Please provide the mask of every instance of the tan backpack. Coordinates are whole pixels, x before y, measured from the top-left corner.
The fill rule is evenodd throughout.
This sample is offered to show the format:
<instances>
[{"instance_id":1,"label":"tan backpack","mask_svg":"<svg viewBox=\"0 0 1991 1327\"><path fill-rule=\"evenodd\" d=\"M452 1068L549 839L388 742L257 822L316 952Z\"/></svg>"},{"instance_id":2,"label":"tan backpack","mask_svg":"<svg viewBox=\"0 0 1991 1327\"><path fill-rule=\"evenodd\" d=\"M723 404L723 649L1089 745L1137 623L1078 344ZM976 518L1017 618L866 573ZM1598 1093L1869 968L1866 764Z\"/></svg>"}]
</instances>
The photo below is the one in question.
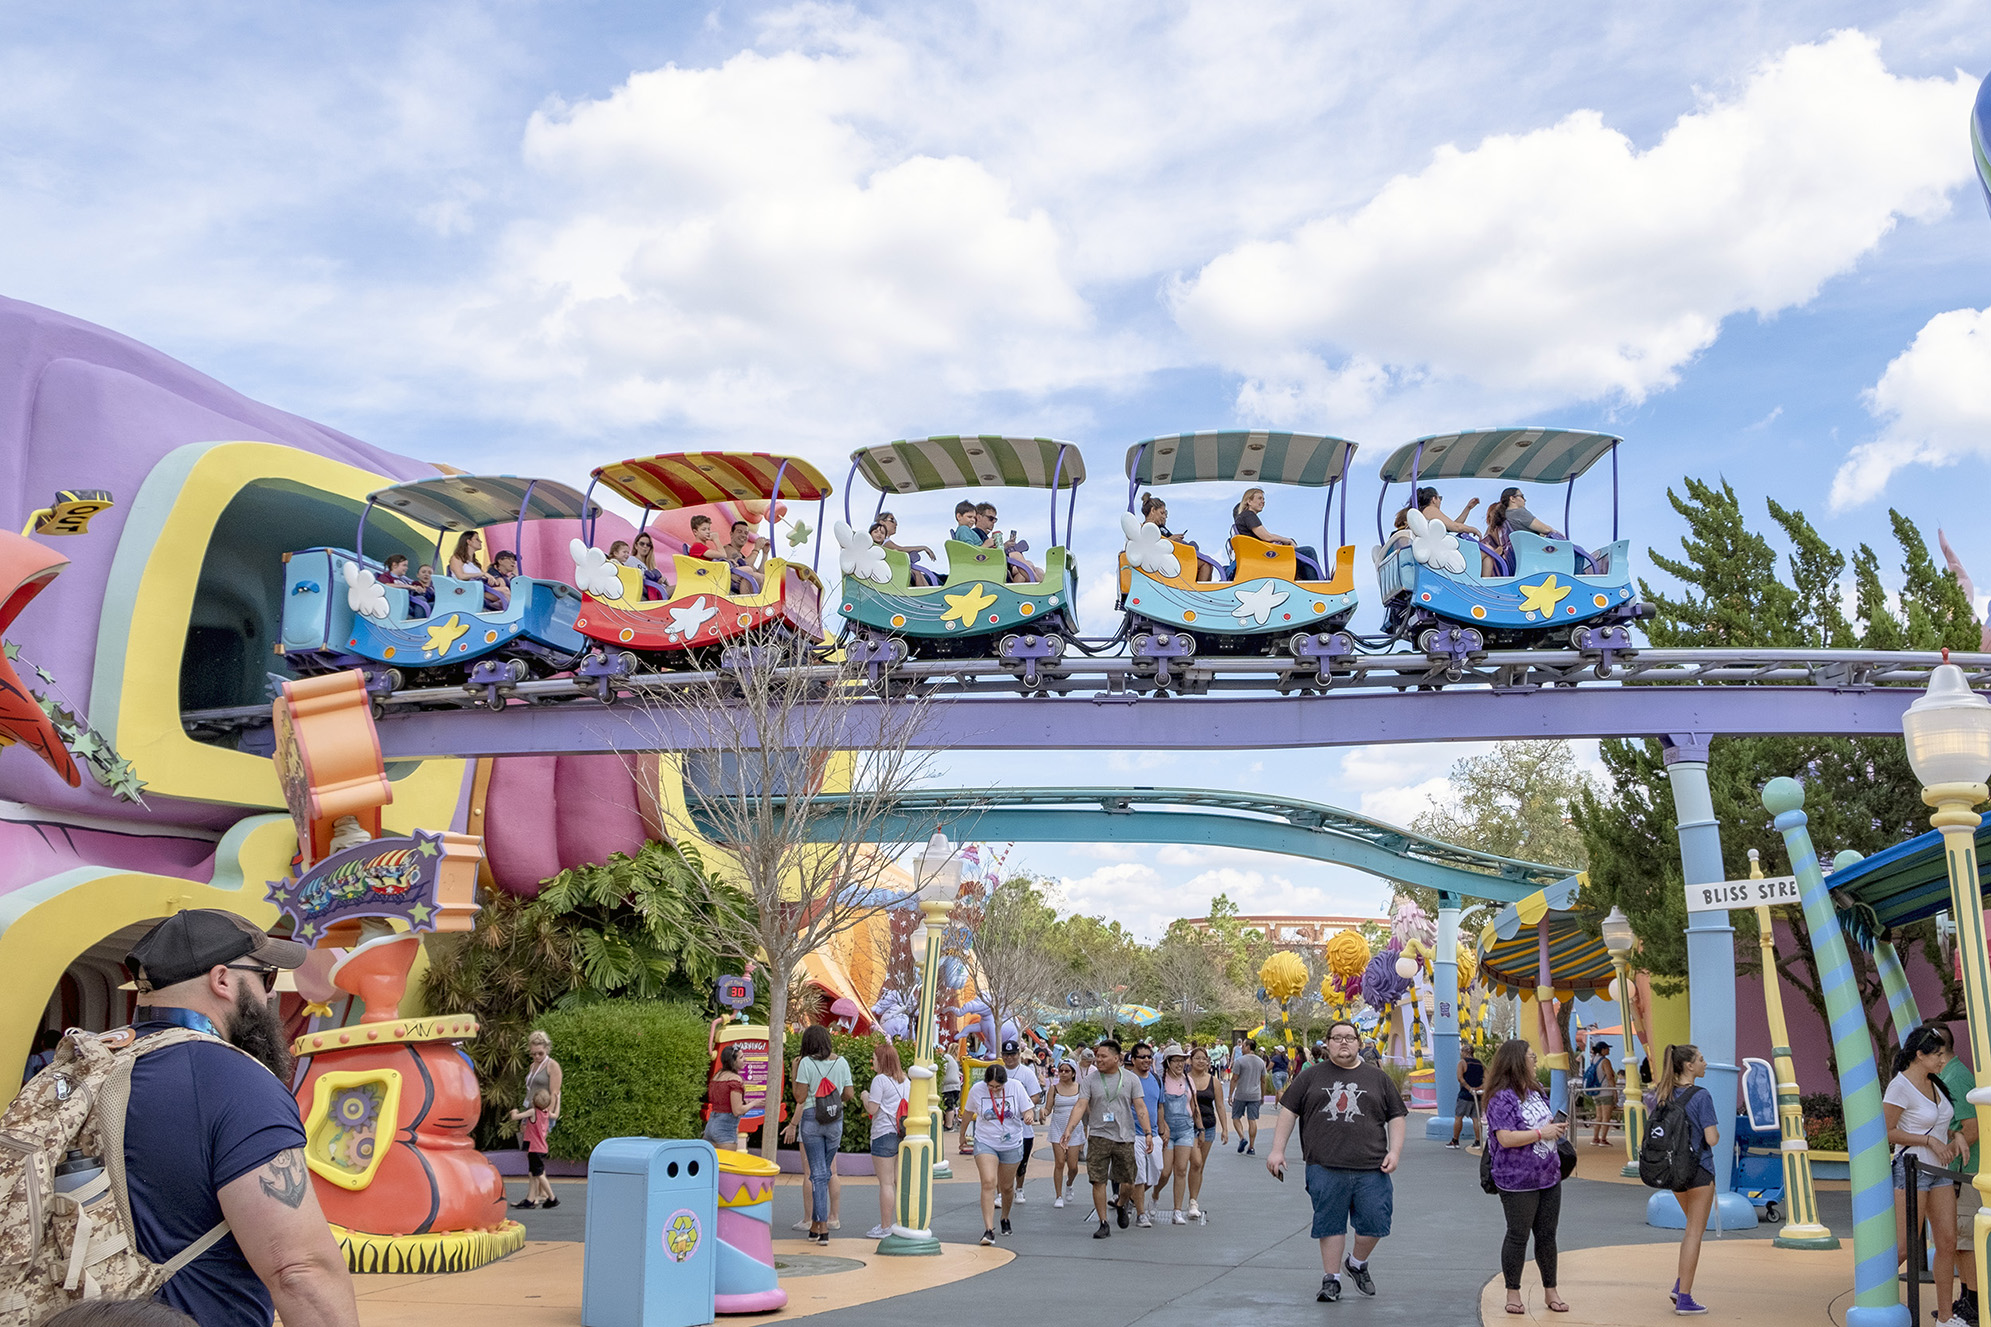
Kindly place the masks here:
<instances>
[{"instance_id":1,"label":"tan backpack","mask_svg":"<svg viewBox=\"0 0 1991 1327\"><path fill-rule=\"evenodd\" d=\"M70 1029L56 1048L51 1065L27 1083L0 1117L0 1327L30 1327L71 1304L92 1298L145 1299L229 1232L224 1220L164 1264L154 1264L139 1251L126 1185L123 1141L133 1066L139 1056L192 1041L225 1042L201 1032L178 1027L138 1038L129 1027L102 1034Z\"/></svg>"}]
</instances>

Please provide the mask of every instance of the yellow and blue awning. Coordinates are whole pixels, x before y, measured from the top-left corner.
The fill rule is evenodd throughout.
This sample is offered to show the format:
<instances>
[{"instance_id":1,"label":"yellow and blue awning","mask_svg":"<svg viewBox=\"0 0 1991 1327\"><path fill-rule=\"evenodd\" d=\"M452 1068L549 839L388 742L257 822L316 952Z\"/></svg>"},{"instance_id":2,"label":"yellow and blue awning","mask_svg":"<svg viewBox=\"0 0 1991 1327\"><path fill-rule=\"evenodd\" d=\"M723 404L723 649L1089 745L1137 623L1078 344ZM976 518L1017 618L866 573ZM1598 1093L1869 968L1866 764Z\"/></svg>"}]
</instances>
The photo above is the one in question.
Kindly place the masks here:
<instances>
[{"instance_id":1,"label":"yellow and blue awning","mask_svg":"<svg viewBox=\"0 0 1991 1327\"><path fill-rule=\"evenodd\" d=\"M1125 462L1127 477L1138 484L1156 486L1201 482L1247 482L1322 488L1341 479L1357 446L1352 441L1321 435L1263 431L1207 431L1162 436L1139 442L1129 449Z\"/></svg>"},{"instance_id":2,"label":"yellow and blue awning","mask_svg":"<svg viewBox=\"0 0 1991 1327\"><path fill-rule=\"evenodd\" d=\"M512 476L455 474L396 484L369 493L369 501L427 527L455 532L478 529L525 519L581 519L599 512L599 507L587 504L581 492L559 481Z\"/></svg>"},{"instance_id":3,"label":"yellow and blue awning","mask_svg":"<svg viewBox=\"0 0 1991 1327\"><path fill-rule=\"evenodd\" d=\"M1047 438L1008 437L999 435L946 435L917 440L903 440L857 450L850 458L868 482L881 492L910 493L962 488L1001 487L1072 488L1085 481L1084 458L1073 444Z\"/></svg>"},{"instance_id":4,"label":"yellow and blue awning","mask_svg":"<svg viewBox=\"0 0 1991 1327\"><path fill-rule=\"evenodd\" d=\"M800 458L767 453L712 451L668 454L626 460L597 468L592 477L631 502L652 510L668 510L731 501L773 498L777 475L780 481L780 497L815 502L833 492L829 481L816 466Z\"/></svg>"},{"instance_id":5,"label":"yellow and blue awning","mask_svg":"<svg viewBox=\"0 0 1991 1327\"><path fill-rule=\"evenodd\" d=\"M1579 476L1623 440L1617 436L1584 431L1547 428L1508 428L1434 435L1404 444L1392 452L1381 468L1380 477L1390 483L1411 480L1414 465L1419 481L1449 479L1498 479L1508 484L1559 483Z\"/></svg>"},{"instance_id":6,"label":"yellow and blue awning","mask_svg":"<svg viewBox=\"0 0 1991 1327\"><path fill-rule=\"evenodd\" d=\"M1601 937L1591 933L1574 907L1586 878L1580 874L1540 890L1502 909L1482 930L1478 947L1478 980L1482 985L1502 994L1533 994L1538 987L1542 924L1546 921L1550 983L1559 999L1598 993L1608 986L1615 975L1614 965Z\"/></svg>"}]
</instances>

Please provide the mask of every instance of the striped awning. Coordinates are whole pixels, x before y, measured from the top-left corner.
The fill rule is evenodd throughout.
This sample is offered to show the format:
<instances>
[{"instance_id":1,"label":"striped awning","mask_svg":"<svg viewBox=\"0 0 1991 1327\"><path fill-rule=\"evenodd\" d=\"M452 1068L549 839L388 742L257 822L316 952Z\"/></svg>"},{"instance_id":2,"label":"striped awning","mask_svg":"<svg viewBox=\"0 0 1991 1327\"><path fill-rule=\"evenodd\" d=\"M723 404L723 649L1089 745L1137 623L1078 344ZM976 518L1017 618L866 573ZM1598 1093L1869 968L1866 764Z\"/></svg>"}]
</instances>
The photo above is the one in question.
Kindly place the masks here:
<instances>
[{"instance_id":1,"label":"striped awning","mask_svg":"<svg viewBox=\"0 0 1991 1327\"><path fill-rule=\"evenodd\" d=\"M1299 433L1255 431L1204 431L1156 437L1132 446L1126 456L1126 473L1131 481L1154 486L1200 482L1255 482L1320 488L1341 479L1357 445L1344 439Z\"/></svg>"},{"instance_id":2,"label":"striped awning","mask_svg":"<svg viewBox=\"0 0 1991 1327\"><path fill-rule=\"evenodd\" d=\"M1534 993L1539 981L1539 924L1548 920L1550 983L1559 999L1596 993L1609 985L1616 971L1601 937L1587 932L1583 917L1572 909L1586 879L1581 874L1533 893L1502 910L1482 930L1478 947L1478 982L1501 994Z\"/></svg>"},{"instance_id":3,"label":"striped awning","mask_svg":"<svg viewBox=\"0 0 1991 1327\"><path fill-rule=\"evenodd\" d=\"M1951 895L1943 837L1940 830L1931 830L1831 872L1825 879L1837 905L1842 899L1871 909L1879 929L1898 927L1951 910ZM1980 897L1991 878L1991 817L1978 828L1974 839Z\"/></svg>"},{"instance_id":4,"label":"striped awning","mask_svg":"<svg viewBox=\"0 0 1991 1327\"><path fill-rule=\"evenodd\" d=\"M1591 432L1542 428L1510 428L1435 435L1401 445L1384 462L1380 474L1387 483L1410 480L1414 462L1419 479L1499 479L1509 483L1559 483L1580 475L1623 440L1615 436Z\"/></svg>"},{"instance_id":5,"label":"striped awning","mask_svg":"<svg viewBox=\"0 0 1991 1327\"><path fill-rule=\"evenodd\" d=\"M369 493L369 501L428 527L457 532L527 519L579 519L599 512L599 506L586 504L583 493L559 481L512 476L457 474L396 484Z\"/></svg>"},{"instance_id":6,"label":"striped awning","mask_svg":"<svg viewBox=\"0 0 1991 1327\"><path fill-rule=\"evenodd\" d=\"M818 468L801 458L756 452L692 452L631 459L597 468L591 477L635 504L654 510L667 510L733 500L772 498L777 472L780 476L782 498L817 501L833 492L831 484Z\"/></svg>"},{"instance_id":7,"label":"striped awning","mask_svg":"<svg viewBox=\"0 0 1991 1327\"><path fill-rule=\"evenodd\" d=\"M881 492L913 493L958 488L989 487L1050 488L1055 474L1058 489L1073 488L1085 480L1084 460L1075 445L1048 438L1005 437L998 435L948 435L916 440L904 440L858 450L851 458L865 478Z\"/></svg>"}]
</instances>

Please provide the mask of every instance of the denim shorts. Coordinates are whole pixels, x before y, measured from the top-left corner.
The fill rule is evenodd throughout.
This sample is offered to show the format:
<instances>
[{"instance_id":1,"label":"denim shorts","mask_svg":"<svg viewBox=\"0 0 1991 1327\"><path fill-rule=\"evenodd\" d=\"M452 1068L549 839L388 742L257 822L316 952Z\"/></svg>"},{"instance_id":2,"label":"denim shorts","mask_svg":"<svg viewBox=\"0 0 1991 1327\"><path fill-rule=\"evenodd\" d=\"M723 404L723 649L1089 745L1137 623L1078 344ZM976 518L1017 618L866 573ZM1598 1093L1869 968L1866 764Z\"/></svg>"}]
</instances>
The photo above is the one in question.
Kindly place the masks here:
<instances>
[{"instance_id":1,"label":"denim shorts","mask_svg":"<svg viewBox=\"0 0 1991 1327\"><path fill-rule=\"evenodd\" d=\"M1917 1170L1917 1191L1925 1192L1938 1187L1948 1187L1956 1181L1957 1173L1925 1164ZM1906 1152L1894 1159L1892 1168L1893 1188L1898 1191L1905 1191L1907 1187L1906 1164Z\"/></svg>"},{"instance_id":2,"label":"denim shorts","mask_svg":"<svg viewBox=\"0 0 1991 1327\"><path fill-rule=\"evenodd\" d=\"M1231 1114L1233 1119L1249 1119L1255 1121L1260 1118L1261 1100L1243 1101L1234 1098L1231 1103Z\"/></svg>"},{"instance_id":3,"label":"denim shorts","mask_svg":"<svg viewBox=\"0 0 1991 1327\"><path fill-rule=\"evenodd\" d=\"M890 1158L899 1154L901 1139L895 1132L891 1134L875 1135L870 1139L870 1155L879 1158Z\"/></svg>"},{"instance_id":4,"label":"denim shorts","mask_svg":"<svg viewBox=\"0 0 1991 1327\"><path fill-rule=\"evenodd\" d=\"M1000 1149L977 1138L974 1147L974 1155L978 1157L987 1155L996 1157L1001 1165L1017 1165L1022 1161L1023 1148L1020 1143L1014 1148Z\"/></svg>"},{"instance_id":5,"label":"denim shorts","mask_svg":"<svg viewBox=\"0 0 1991 1327\"><path fill-rule=\"evenodd\" d=\"M1216 1138L1218 1131L1217 1127L1213 1125L1205 1128L1200 1128L1195 1131L1195 1137L1200 1140L1206 1142L1212 1141Z\"/></svg>"},{"instance_id":6,"label":"denim shorts","mask_svg":"<svg viewBox=\"0 0 1991 1327\"><path fill-rule=\"evenodd\" d=\"M1306 1188L1313 1205L1312 1238L1323 1239L1343 1234L1351 1225L1357 1236L1379 1238L1389 1236L1393 1212L1393 1186L1390 1176L1380 1171L1337 1169L1309 1163L1306 1168Z\"/></svg>"}]
</instances>

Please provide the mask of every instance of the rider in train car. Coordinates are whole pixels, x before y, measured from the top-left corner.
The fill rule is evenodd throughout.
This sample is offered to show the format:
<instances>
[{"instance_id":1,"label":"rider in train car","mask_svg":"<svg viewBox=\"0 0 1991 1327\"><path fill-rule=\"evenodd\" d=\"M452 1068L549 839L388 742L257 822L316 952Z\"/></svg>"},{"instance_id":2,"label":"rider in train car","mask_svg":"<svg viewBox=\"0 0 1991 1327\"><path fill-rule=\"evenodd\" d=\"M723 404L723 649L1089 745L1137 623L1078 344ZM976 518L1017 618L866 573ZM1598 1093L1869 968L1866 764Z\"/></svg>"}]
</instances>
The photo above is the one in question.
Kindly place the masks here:
<instances>
[{"instance_id":1,"label":"rider in train car","mask_svg":"<svg viewBox=\"0 0 1991 1327\"><path fill-rule=\"evenodd\" d=\"M1260 518L1266 503L1265 489L1253 487L1246 490L1239 504L1233 511L1233 522L1235 533L1266 543L1294 547L1301 571L1308 574L1305 579L1322 580L1318 553L1312 547L1298 545L1295 539L1274 534L1267 530Z\"/></svg>"}]
</instances>

